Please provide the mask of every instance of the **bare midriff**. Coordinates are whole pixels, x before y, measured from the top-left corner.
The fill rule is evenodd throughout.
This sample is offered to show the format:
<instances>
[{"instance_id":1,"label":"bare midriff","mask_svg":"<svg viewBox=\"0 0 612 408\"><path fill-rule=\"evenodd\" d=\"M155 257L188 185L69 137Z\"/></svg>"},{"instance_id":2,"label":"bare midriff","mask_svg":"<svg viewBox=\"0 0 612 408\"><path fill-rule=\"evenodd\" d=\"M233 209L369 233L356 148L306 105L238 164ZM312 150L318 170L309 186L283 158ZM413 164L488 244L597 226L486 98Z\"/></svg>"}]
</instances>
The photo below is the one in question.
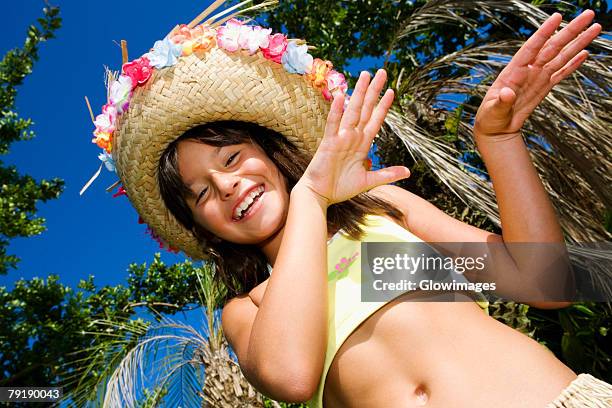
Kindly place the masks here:
<instances>
[{"instance_id":1,"label":"bare midriff","mask_svg":"<svg viewBox=\"0 0 612 408\"><path fill-rule=\"evenodd\" d=\"M556 398L565 387L576 377L575 373L562 363L546 348L523 334L491 318L475 302L425 302L410 300L414 293L404 295L385 305L361 324L346 340L335 355L327 375L324 392L324 407L331 408L423 407L543 407Z\"/></svg>"}]
</instances>

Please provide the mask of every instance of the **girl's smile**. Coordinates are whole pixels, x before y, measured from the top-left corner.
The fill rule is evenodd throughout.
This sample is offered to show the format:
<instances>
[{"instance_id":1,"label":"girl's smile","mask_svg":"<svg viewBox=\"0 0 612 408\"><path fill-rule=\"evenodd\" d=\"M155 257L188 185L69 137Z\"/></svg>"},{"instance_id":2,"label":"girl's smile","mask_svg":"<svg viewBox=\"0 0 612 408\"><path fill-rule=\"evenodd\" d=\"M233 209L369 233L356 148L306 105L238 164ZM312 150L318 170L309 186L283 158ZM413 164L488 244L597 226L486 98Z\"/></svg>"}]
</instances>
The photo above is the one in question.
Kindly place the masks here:
<instances>
[{"instance_id":1,"label":"girl's smile","mask_svg":"<svg viewBox=\"0 0 612 408\"><path fill-rule=\"evenodd\" d=\"M252 215L260 208L264 192L265 194L265 189L264 185L260 185L254 187L243 194L242 198L240 198L234 208L232 219L236 222L241 222L250 219Z\"/></svg>"}]
</instances>

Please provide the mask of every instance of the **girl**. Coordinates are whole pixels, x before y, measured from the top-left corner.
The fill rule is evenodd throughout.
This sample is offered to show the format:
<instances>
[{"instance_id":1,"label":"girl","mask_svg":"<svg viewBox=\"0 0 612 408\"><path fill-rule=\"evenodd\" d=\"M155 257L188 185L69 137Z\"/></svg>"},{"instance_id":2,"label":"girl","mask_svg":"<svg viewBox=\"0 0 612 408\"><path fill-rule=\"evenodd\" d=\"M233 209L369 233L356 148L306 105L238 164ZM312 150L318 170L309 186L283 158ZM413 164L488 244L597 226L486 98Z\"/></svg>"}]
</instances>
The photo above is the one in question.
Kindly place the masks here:
<instances>
[{"instance_id":1,"label":"girl","mask_svg":"<svg viewBox=\"0 0 612 408\"><path fill-rule=\"evenodd\" d=\"M595 13L587 10L555 35L562 16L553 14L517 53L490 88L476 116L474 136L495 187L503 228L502 237L456 221L417 196L388 184L409 176L408 169L398 166L370 172L364 165L367 153L394 99L390 89L378 101L387 73L380 69L371 82L368 74L362 72L345 111L343 92L335 93L318 148L307 138L311 123L303 131L293 114L281 113L282 124L265 116L285 102L297 110L314 108L317 118L320 100L307 95L308 104L299 105L302 84L289 87L284 82L264 83L268 77L279 74L255 57L212 52L199 59L192 55L154 77L149 87L136 89L116 126L113 153L130 201L162 237L190 253L213 259L218 275L234 296L224 306L222 318L224 332L247 379L263 393L277 400L293 402L310 400L311 406L340 407L422 406L441 407L472 407L611 406L612 387L584 373L578 376L535 341L485 315L475 302L405 302L415 297L435 301L435 295L407 293L389 302L359 302L359 241L496 242L563 243L563 236L552 206L534 168L520 134L523 123L553 86L576 70L588 55L583 49L598 35L601 27L591 23ZM259 93L227 81L221 88L201 85L211 77L230 73L280 93L286 99L261 104ZM158 58L161 52L192 39L171 40L164 46L159 44L143 64ZM194 74L202 62L216 59L226 65L209 63L207 76ZM516 258L518 278L527 279L532 271ZM220 108L197 94L202 89L207 98L231 101ZM267 59L275 58L272 40L261 48ZM564 307L568 302L531 303L538 307ZM218 46L229 40L228 32L217 35ZM285 139L293 135L294 145Z\"/></svg>"}]
</instances>

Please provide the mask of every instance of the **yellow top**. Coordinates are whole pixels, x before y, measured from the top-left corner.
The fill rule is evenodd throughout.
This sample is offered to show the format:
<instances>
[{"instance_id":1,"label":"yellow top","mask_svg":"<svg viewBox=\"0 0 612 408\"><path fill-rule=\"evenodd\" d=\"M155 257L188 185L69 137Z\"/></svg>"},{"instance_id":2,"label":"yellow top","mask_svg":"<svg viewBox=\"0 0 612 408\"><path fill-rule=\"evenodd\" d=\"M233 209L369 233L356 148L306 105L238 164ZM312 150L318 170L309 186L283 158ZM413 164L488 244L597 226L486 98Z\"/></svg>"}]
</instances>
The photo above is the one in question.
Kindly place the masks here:
<instances>
[{"instance_id":1,"label":"yellow top","mask_svg":"<svg viewBox=\"0 0 612 408\"><path fill-rule=\"evenodd\" d=\"M329 306L327 347L323 372L317 391L313 397L308 403L309 407L318 408L323 406L323 391L327 373L335 355L343 343L356 328L371 315L388 302L361 302L361 242L424 242L402 227L382 216L368 215L363 228L364 232L361 241L355 241L340 231L335 234L328 242L328 294ZM489 303L484 300L477 303L486 311Z\"/></svg>"}]
</instances>

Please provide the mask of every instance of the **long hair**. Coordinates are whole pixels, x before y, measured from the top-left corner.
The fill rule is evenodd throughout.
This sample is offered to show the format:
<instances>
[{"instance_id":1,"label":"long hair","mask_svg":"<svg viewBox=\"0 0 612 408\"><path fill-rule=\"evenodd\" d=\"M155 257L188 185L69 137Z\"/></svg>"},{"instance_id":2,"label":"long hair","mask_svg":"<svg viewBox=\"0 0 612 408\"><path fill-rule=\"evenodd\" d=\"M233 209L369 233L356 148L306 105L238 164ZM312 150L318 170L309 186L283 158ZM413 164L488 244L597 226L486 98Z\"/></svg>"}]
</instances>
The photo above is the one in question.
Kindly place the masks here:
<instances>
[{"instance_id":1,"label":"long hair","mask_svg":"<svg viewBox=\"0 0 612 408\"><path fill-rule=\"evenodd\" d=\"M181 179L178 167L178 142L191 139L211 146L218 147L250 142L260 146L275 165L285 179L288 193L294 187L303 174L311 158L300 151L281 134L253 123L234 121L220 121L197 126L187 131L168 146L160 158L158 170L158 181L162 198L166 206L176 219L188 230L192 232L201 245L203 250L215 264L216 268L215 276L227 289L228 298L247 292L268 278L267 259L257 246L232 243L215 236L196 223L185 198L189 193L189 189ZM402 212L385 200L366 193L362 193L348 200L331 205L327 211L327 226L329 232L341 229L353 239L359 240L363 234L362 225L366 214L387 215L401 222Z\"/></svg>"}]
</instances>

